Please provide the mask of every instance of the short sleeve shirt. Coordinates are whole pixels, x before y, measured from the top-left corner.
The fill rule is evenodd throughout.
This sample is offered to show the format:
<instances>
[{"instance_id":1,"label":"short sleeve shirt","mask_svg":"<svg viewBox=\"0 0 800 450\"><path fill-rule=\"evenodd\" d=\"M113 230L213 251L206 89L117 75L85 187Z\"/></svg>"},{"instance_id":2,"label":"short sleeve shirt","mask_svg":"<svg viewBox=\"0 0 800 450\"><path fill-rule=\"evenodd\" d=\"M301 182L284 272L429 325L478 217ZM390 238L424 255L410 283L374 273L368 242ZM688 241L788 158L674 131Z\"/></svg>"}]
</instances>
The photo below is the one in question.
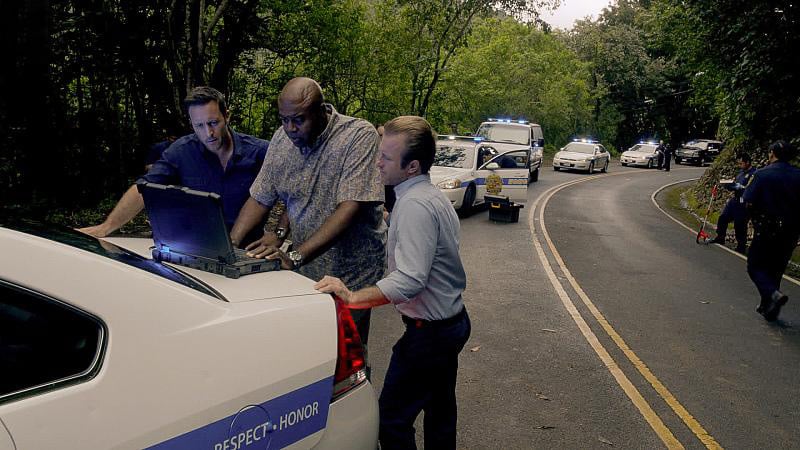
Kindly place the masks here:
<instances>
[{"instance_id":1,"label":"short sleeve shirt","mask_svg":"<svg viewBox=\"0 0 800 450\"><path fill-rule=\"evenodd\" d=\"M251 196L261 204L271 208L279 199L285 204L290 221L292 239L297 245L307 241L333 213L341 202L352 200L361 204L353 223L333 243L331 247L302 265L298 272L317 281L327 274L338 277L351 289L359 289L376 283L384 274L386 231L381 205L384 200L384 190L376 164L378 155L378 134L369 122L339 114L330 105L326 105L329 111L329 122L312 147L301 149L295 146L281 127L274 133L264 165L250 191Z\"/></svg>"},{"instance_id":2,"label":"short sleeve shirt","mask_svg":"<svg viewBox=\"0 0 800 450\"><path fill-rule=\"evenodd\" d=\"M218 157L207 149L193 133L177 140L165 150L161 157L142 178L149 182L163 184L174 184L188 187L197 190L218 193L222 198L224 218L229 231L235 221L241 208L249 197L249 189L262 166L269 145L268 141L251 136L230 131L235 145L233 153L224 171Z\"/></svg>"}]
</instances>

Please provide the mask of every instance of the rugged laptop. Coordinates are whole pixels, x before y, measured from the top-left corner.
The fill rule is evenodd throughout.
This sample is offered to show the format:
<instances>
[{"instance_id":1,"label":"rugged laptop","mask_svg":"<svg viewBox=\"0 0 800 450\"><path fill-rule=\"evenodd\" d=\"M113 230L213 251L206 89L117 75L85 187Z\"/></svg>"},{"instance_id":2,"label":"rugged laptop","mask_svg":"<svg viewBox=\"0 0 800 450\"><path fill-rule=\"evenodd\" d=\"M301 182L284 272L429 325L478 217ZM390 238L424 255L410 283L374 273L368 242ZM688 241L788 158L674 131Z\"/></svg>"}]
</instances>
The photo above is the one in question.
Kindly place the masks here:
<instances>
[{"instance_id":1,"label":"rugged laptop","mask_svg":"<svg viewBox=\"0 0 800 450\"><path fill-rule=\"evenodd\" d=\"M218 194L193 190L182 186L164 185L139 181L136 186L143 197L148 216L152 227L155 246L152 251L153 260L181 265L234 278L247 274L278 270L280 265L280 260L268 260L248 257L242 249L234 248L224 221L221 198Z\"/></svg>"}]
</instances>

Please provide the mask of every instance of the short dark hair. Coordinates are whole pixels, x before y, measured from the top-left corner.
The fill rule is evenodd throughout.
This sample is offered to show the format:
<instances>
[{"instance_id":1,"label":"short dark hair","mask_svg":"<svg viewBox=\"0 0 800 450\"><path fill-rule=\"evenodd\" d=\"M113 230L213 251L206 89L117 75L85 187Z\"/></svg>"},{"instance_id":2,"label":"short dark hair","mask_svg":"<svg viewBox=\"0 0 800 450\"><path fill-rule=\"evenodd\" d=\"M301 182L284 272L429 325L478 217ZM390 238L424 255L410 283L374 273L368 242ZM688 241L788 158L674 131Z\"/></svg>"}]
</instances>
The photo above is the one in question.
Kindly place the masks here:
<instances>
[{"instance_id":1,"label":"short dark hair","mask_svg":"<svg viewBox=\"0 0 800 450\"><path fill-rule=\"evenodd\" d=\"M212 101L216 101L222 114L227 117L228 113L224 95L219 91L211 87L205 86L199 86L192 89L184 100L184 106L187 111L192 106L201 106L211 102Z\"/></svg>"},{"instance_id":2,"label":"short dark hair","mask_svg":"<svg viewBox=\"0 0 800 450\"><path fill-rule=\"evenodd\" d=\"M796 148L791 144L783 140L777 140L770 145L768 149L773 153L778 160L784 161L788 161L792 159L796 156L797 152Z\"/></svg>"},{"instance_id":3,"label":"short dark hair","mask_svg":"<svg viewBox=\"0 0 800 450\"><path fill-rule=\"evenodd\" d=\"M745 162L749 164L752 163L752 159L749 153L741 153L737 155L737 160Z\"/></svg>"},{"instance_id":4,"label":"short dark hair","mask_svg":"<svg viewBox=\"0 0 800 450\"><path fill-rule=\"evenodd\" d=\"M384 125L384 135L395 134L401 134L405 136L407 148L401 162L401 167L405 169L412 160L419 160L422 174L427 174L433 163L436 149L436 135L430 125L424 118L417 116L401 116L391 120Z\"/></svg>"}]
</instances>

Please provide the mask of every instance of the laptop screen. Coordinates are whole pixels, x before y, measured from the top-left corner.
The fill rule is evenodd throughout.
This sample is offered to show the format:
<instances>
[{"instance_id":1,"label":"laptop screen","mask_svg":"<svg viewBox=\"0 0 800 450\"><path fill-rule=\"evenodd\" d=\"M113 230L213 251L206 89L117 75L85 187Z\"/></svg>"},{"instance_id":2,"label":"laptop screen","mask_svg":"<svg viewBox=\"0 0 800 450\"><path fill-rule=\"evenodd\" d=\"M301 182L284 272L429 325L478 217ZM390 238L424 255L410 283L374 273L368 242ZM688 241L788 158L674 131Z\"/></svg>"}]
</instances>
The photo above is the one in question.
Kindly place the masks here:
<instances>
[{"instance_id":1,"label":"laptop screen","mask_svg":"<svg viewBox=\"0 0 800 450\"><path fill-rule=\"evenodd\" d=\"M228 231L225 225L219 194L193 190L178 186L169 186L139 181L137 185L139 192L143 195L148 217L152 226L156 248L164 252L176 252L189 255L215 259L221 261L231 261L233 252Z\"/></svg>"}]
</instances>

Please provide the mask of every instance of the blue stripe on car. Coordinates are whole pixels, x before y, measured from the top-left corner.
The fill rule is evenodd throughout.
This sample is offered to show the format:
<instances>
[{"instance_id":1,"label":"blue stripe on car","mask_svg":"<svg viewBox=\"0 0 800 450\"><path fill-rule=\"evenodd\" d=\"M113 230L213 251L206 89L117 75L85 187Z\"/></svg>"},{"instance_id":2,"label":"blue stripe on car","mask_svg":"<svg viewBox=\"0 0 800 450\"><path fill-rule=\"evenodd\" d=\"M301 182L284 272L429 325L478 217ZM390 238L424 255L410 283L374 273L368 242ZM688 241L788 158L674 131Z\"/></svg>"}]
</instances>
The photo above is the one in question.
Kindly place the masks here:
<instances>
[{"instance_id":1,"label":"blue stripe on car","mask_svg":"<svg viewBox=\"0 0 800 450\"><path fill-rule=\"evenodd\" d=\"M212 450L245 450L271 448L282 448L325 428L334 378L329 377L258 405L245 405L232 415L157 444L148 448L160 450L173 450L193 448L204 448Z\"/></svg>"}]
</instances>

